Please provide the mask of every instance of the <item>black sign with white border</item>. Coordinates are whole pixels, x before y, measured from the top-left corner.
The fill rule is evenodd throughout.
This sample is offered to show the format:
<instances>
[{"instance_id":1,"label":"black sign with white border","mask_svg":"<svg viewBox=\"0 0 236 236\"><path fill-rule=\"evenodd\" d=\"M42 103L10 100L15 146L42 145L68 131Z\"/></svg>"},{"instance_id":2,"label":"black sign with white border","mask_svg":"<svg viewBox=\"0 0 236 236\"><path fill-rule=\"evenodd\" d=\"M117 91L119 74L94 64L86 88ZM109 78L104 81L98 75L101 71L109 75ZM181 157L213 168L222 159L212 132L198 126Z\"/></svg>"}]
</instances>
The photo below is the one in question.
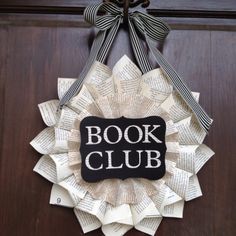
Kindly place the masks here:
<instances>
[{"instance_id":1,"label":"black sign with white border","mask_svg":"<svg viewBox=\"0 0 236 236\"><path fill-rule=\"evenodd\" d=\"M95 182L106 179L115 178L123 179L130 178L144 178L152 180L156 180L162 178L164 175L166 170L165 165L165 160L166 146L165 141L166 123L160 116L150 116L150 117L134 119L122 117L115 119L108 119L91 116L85 118L81 121L80 128L81 139L80 152L82 161L81 170L81 174L83 179L88 182Z\"/></svg>"}]
</instances>

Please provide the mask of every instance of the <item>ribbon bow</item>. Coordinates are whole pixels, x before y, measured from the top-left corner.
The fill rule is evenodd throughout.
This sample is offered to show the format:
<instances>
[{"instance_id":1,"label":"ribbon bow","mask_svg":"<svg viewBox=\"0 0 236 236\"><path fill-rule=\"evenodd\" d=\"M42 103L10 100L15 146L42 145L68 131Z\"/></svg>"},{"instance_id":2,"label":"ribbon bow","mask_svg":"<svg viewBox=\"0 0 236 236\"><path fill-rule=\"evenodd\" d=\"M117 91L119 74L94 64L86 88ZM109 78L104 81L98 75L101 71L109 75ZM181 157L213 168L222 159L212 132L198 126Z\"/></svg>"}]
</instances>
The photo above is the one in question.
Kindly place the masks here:
<instances>
[{"instance_id":1,"label":"ribbon bow","mask_svg":"<svg viewBox=\"0 0 236 236\"><path fill-rule=\"evenodd\" d=\"M162 42L170 31L170 28L162 19L137 11L129 13L128 18L128 23L131 42L135 57L143 74L153 69L148 59L148 57L138 36L137 31L143 35L149 49L152 53L156 61L172 83L175 88L194 113L200 124L207 133L212 123L212 120L194 98L190 90L171 65L165 59L155 45L157 41ZM86 7L84 14L85 20L99 29L98 33L94 40L88 60L80 75L78 80L75 81L61 100L59 105L62 107L74 96L78 93L85 78L90 68L95 60L99 61L103 63L107 55L110 48L121 23L123 22L123 12L115 5L111 3L99 3L101 4L96 4ZM99 9L107 13L101 16L98 16Z\"/></svg>"}]
</instances>

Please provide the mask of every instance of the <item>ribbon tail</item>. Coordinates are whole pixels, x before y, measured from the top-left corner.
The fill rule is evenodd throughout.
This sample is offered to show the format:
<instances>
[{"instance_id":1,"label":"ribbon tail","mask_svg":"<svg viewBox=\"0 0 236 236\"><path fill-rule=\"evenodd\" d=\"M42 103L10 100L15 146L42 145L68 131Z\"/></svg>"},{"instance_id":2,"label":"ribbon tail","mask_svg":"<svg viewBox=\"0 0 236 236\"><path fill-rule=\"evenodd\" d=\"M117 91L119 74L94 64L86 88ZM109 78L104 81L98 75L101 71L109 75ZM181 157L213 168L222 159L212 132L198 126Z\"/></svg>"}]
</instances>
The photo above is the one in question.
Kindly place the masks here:
<instances>
[{"instance_id":1,"label":"ribbon tail","mask_svg":"<svg viewBox=\"0 0 236 236\"><path fill-rule=\"evenodd\" d=\"M118 19L118 20L114 26L110 29L106 39L102 47L99 52L98 57L97 55L97 60L102 63L104 62L110 49L116 35L118 31L121 21L121 19Z\"/></svg>"},{"instance_id":2,"label":"ribbon tail","mask_svg":"<svg viewBox=\"0 0 236 236\"><path fill-rule=\"evenodd\" d=\"M73 83L69 89L65 94L60 101L59 106L60 109L74 96L78 93L80 89L84 79L96 58L103 43L106 35L106 31L99 31L94 40L93 44L91 48L89 57L81 73L80 74L78 79Z\"/></svg>"},{"instance_id":3,"label":"ribbon tail","mask_svg":"<svg viewBox=\"0 0 236 236\"><path fill-rule=\"evenodd\" d=\"M197 101L193 97L191 92L187 86L174 69L162 55L158 49L156 47L153 41L145 34L144 34L147 44L149 48L157 62L163 70L163 71L168 77L171 81L176 90L177 90L183 99L188 105L195 115L200 124L205 131L208 132L213 121L204 110Z\"/></svg>"},{"instance_id":4,"label":"ribbon tail","mask_svg":"<svg viewBox=\"0 0 236 236\"><path fill-rule=\"evenodd\" d=\"M145 53L143 45L142 45L134 27L134 26L131 20L129 18L128 25L129 23L129 28L131 43L135 57L139 65L139 66L143 73L147 73L148 71L152 70L152 67L149 61L146 53Z\"/></svg>"},{"instance_id":5,"label":"ribbon tail","mask_svg":"<svg viewBox=\"0 0 236 236\"><path fill-rule=\"evenodd\" d=\"M79 76L79 79L76 80L65 94L61 100L59 104L60 109L74 96L78 93L86 76L95 60L104 61L107 55L119 27L121 21L120 16L120 10L114 5L110 3L98 3L100 4L95 4L87 7L84 12L84 16L86 21L96 26L100 30L96 36L93 43L88 60ZM97 18L97 14L99 9L104 10L112 14L109 14L101 18ZM109 29L109 33L107 33Z\"/></svg>"},{"instance_id":6,"label":"ribbon tail","mask_svg":"<svg viewBox=\"0 0 236 236\"><path fill-rule=\"evenodd\" d=\"M117 33L120 23L120 18L112 27L106 37L107 29L104 31L99 31L93 43L88 60L79 77L71 86L60 101L59 106L61 108L73 97L78 93L81 87L86 76L95 60L97 60L103 63L105 59Z\"/></svg>"}]
</instances>

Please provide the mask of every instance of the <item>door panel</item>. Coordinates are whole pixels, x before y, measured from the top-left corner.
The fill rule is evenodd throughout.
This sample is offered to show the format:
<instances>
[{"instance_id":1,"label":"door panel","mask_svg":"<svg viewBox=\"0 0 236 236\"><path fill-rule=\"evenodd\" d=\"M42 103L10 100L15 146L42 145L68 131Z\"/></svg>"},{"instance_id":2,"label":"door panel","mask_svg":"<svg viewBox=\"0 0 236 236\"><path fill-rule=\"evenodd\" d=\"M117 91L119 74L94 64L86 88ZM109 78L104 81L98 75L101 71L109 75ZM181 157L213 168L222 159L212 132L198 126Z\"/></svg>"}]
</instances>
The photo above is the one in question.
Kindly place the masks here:
<instances>
[{"instance_id":1,"label":"door panel","mask_svg":"<svg viewBox=\"0 0 236 236\"><path fill-rule=\"evenodd\" d=\"M231 12L236 10L236 0L226 0L222 1L216 0L201 0L197 1L193 0L167 0L163 1L159 0L151 0L149 8L153 9L184 10L192 10L225 11L231 11ZM0 6L38 6L61 7L83 7L87 5L89 1L81 0L49 0L51 1L45 0L1 0ZM95 0L90 0L89 4L100 2Z\"/></svg>"}]
</instances>

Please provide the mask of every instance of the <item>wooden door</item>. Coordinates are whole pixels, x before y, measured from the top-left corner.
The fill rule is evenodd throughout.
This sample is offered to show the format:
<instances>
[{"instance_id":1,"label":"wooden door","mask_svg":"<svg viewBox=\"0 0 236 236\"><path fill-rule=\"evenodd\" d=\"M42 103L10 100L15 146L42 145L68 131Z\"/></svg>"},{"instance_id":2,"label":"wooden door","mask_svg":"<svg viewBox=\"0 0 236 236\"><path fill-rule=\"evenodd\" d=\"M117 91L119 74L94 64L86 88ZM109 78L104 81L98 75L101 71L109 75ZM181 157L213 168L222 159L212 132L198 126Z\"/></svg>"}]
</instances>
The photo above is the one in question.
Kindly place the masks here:
<instances>
[{"instance_id":1,"label":"wooden door","mask_svg":"<svg viewBox=\"0 0 236 236\"><path fill-rule=\"evenodd\" d=\"M66 0L23 0L0 0L0 162L0 232L1 236L30 235L34 236L41 235L83 235L82 231L72 210L49 205L48 202L50 194L51 184L31 171L40 156L29 145L30 140L45 127L38 112L37 104L50 99L56 98L57 77L77 77L85 64L94 35L94 30L84 23L82 15L83 10L86 5L98 1ZM235 223L236 219L235 202L236 187L235 183L236 175L236 161L234 148L236 137L235 119L236 100L235 96L236 84L236 0L223 1L211 0L198 1L190 0L173 0L163 1L151 1L148 13L162 17L171 25L172 30L165 42L163 49L163 53L184 79L192 90L201 92L201 103L214 119L214 123L206 142L216 153L212 160L198 174L204 196L193 201L186 203L183 220L165 218L158 230L156 235L185 236L231 236L236 235ZM108 64L112 64L125 53L132 58L128 37L125 32L121 31L116 40L109 57ZM127 235L144 235L132 229ZM102 231L98 230L87 235L102 235Z\"/></svg>"}]
</instances>

